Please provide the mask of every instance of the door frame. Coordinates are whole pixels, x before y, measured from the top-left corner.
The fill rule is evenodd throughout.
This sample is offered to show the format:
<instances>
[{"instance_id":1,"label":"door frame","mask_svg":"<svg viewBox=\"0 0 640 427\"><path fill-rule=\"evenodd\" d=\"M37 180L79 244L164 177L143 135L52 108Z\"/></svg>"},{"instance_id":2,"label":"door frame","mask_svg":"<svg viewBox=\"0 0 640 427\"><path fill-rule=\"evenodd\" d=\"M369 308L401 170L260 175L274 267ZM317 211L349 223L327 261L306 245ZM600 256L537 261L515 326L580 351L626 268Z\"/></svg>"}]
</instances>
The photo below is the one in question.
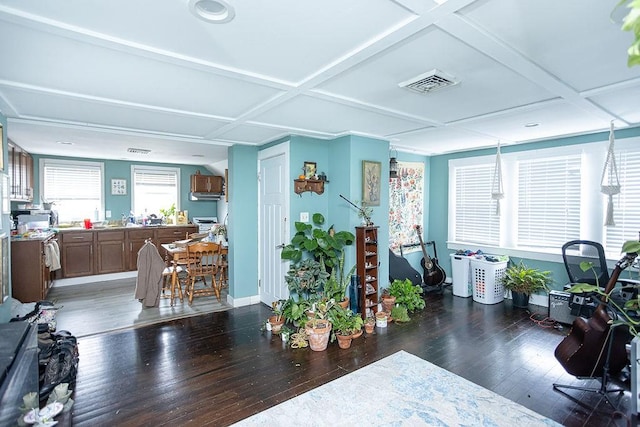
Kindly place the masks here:
<instances>
[{"instance_id":1,"label":"door frame","mask_svg":"<svg viewBox=\"0 0 640 427\"><path fill-rule=\"evenodd\" d=\"M284 243L287 244L290 240L291 231L290 206L290 190L291 186L290 161L290 140L286 141L265 149L258 152L257 171L258 181L262 178L260 175L261 161L284 154L285 170L283 179L284 185L283 190L285 194L283 211L285 212L287 225L284 231ZM258 182L257 214L258 234L258 260L262 259L262 250L263 246L262 235L262 223L263 218L260 218L262 198L260 182ZM260 280L263 276L261 269L261 262L259 261L258 270L258 279ZM263 286L259 286L258 296L261 302ZM288 270L288 266L286 266L284 271Z\"/></svg>"}]
</instances>

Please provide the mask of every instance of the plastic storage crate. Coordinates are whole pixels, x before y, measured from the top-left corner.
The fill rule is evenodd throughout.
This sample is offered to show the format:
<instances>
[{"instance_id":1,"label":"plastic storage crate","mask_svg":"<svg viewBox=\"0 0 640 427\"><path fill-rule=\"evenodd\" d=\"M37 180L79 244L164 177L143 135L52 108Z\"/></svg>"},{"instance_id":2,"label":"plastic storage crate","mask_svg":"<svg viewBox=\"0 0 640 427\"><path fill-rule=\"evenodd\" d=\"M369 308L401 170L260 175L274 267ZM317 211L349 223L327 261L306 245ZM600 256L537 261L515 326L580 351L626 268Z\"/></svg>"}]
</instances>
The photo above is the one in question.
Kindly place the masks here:
<instances>
[{"instance_id":1,"label":"plastic storage crate","mask_svg":"<svg viewBox=\"0 0 640 427\"><path fill-rule=\"evenodd\" d=\"M472 296L472 283L470 271L470 261L472 257L464 255L452 254L451 253L452 279L453 283L452 290L453 295L461 297L468 297Z\"/></svg>"},{"instance_id":2,"label":"plastic storage crate","mask_svg":"<svg viewBox=\"0 0 640 427\"><path fill-rule=\"evenodd\" d=\"M500 280L506 272L508 261L500 262L492 262L481 259L470 259L470 266L473 285L473 300L480 303L487 304L495 304L504 301L504 288Z\"/></svg>"}]
</instances>

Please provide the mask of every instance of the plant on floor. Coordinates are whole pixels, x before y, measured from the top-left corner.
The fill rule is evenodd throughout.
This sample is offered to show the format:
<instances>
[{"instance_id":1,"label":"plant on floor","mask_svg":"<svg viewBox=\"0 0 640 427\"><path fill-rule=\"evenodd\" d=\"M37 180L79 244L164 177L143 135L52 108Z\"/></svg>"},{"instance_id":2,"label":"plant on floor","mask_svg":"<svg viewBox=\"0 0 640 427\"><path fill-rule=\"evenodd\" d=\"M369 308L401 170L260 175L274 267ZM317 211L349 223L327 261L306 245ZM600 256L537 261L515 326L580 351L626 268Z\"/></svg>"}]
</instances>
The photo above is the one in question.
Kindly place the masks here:
<instances>
[{"instance_id":1,"label":"plant on floor","mask_svg":"<svg viewBox=\"0 0 640 427\"><path fill-rule=\"evenodd\" d=\"M285 276L285 280L288 286L289 292L292 298L297 302L301 300L313 300L319 297L319 292L324 289L326 282L330 275L319 261L312 259L305 259L296 264L292 265Z\"/></svg>"},{"instance_id":2,"label":"plant on floor","mask_svg":"<svg viewBox=\"0 0 640 427\"><path fill-rule=\"evenodd\" d=\"M360 315L354 314L352 310L343 308L340 306L334 306L329 314L330 319L333 326L334 335L353 335L361 330L364 322Z\"/></svg>"},{"instance_id":3,"label":"plant on floor","mask_svg":"<svg viewBox=\"0 0 640 427\"><path fill-rule=\"evenodd\" d=\"M283 308L286 300L278 300L272 302L272 311L273 315L268 318L268 320L271 326L271 330L275 333L279 333L285 321L283 314Z\"/></svg>"},{"instance_id":4,"label":"plant on floor","mask_svg":"<svg viewBox=\"0 0 640 427\"><path fill-rule=\"evenodd\" d=\"M307 255L322 263L331 269L338 265L338 261L342 253L345 246L352 245L356 237L350 231L340 231L336 232L332 226L325 230L321 227L325 224L325 219L323 215L319 213L312 214L312 224L301 222L295 222L296 233L289 244L284 247L281 253L281 258L292 261L294 263L299 263Z\"/></svg>"},{"instance_id":5,"label":"plant on floor","mask_svg":"<svg viewBox=\"0 0 640 427\"><path fill-rule=\"evenodd\" d=\"M401 323L410 321L410 317L409 317L407 308L403 305L398 305L394 307L393 307L390 314L392 319L396 322Z\"/></svg>"},{"instance_id":6,"label":"plant on floor","mask_svg":"<svg viewBox=\"0 0 640 427\"><path fill-rule=\"evenodd\" d=\"M329 299L334 299L337 303L346 300L346 290L350 283L351 277L355 271L357 265L353 265L351 269L345 274L344 271L345 255L343 251L336 267L331 270L331 274L326 283L322 292L325 297Z\"/></svg>"},{"instance_id":7,"label":"plant on floor","mask_svg":"<svg viewBox=\"0 0 640 427\"><path fill-rule=\"evenodd\" d=\"M418 285L413 284L410 279L401 280L395 279L391 284L388 289L390 295L396 298L396 304L404 306L410 312L424 308L426 304L424 299L422 297L423 289Z\"/></svg>"},{"instance_id":8,"label":"plant on floor","mask_svg":"<svg viewBox=\"0 0 640 427\"><path fill-rule=\"evenodd\" d=\"M550 275L550 271L542 271L538 269L527 267L521 260L520 263L512 265L507 268L501 281L505 289L514 292L518 292L526 295L530 295L539 291L549 292L549 286L552 282Z\"/></svg>"}]
</instances>

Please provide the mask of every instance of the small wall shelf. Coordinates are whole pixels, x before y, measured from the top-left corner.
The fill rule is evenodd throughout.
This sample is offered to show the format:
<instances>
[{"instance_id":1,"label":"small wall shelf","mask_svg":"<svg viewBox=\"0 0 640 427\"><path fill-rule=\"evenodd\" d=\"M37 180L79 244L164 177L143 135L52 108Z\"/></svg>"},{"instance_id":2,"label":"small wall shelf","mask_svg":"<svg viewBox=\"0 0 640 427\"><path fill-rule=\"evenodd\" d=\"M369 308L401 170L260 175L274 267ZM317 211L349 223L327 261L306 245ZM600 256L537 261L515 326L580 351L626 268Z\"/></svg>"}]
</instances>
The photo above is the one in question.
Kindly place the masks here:
<instances>
[{"instance_id":1,"label":"small wall shelf","mask_svg":"<svg viewBox=\"0 0 640 427\"><path fill-rule=\"evenodd\" d=\"M324 184L329 182L325 180L301 179L294 179L294 192L301 195L301 193L309 191L314 192L318 194L323 194L324 190Z\"/></svg>"}]
</instances>

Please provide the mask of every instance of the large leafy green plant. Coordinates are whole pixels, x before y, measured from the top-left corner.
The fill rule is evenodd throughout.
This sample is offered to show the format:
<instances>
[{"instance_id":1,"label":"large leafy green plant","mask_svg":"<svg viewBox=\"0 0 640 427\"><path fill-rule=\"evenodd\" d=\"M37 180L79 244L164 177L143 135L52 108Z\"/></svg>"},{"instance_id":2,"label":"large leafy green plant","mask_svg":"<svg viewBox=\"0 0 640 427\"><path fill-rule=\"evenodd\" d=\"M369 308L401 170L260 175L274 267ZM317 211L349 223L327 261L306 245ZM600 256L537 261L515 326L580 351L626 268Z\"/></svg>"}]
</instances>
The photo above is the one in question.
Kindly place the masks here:
<instances>
[{"instance_id":1,"label":"large leafy green plant","mask_svg":"<svg viewBox=\"0 0 640 427\"><path fill-rule=\"evenodd\" d=\"M409 312L424 308L426 304L422 296L423 290L419 285L415 285L408 279L403 280L395 279L390 285L388 289L388 293L396 298L396 304L406 307Z\"/></svg>"},{"instance_id":2,"label":"large leafy green plant","mask_svg":"<svg viewBox=\"0 0 640 427\"><path fill-rule=\"evenodd\" d=\"M505 289L529 295L538 291L549 291L548 285L552 282L549 271L543 271L533 268L529 268L521 261L519 264L513 265L507 268L504 275L501 279L501 281Z\"/></svg>"},{"instance_id":3,"label":"large leafy green plant","mask_svg":"<svg viewBox=\"0 0 640 427\"><path fill-rule=\"evenodd\" d=\"M325 230L321 227L325 224L325 219L323 215L319 213L312 214L312 224L301 222L295 222L296 233L291 240L291 243L285 246L281 253L281 258L289 260L295 263L300 262L306 254L325 265L331 269L338 266L339 260L345 246L353 244L355 237L351 232L345 231L340 231L336 232L332 226Z\"/></svg>"}]
</instances>

